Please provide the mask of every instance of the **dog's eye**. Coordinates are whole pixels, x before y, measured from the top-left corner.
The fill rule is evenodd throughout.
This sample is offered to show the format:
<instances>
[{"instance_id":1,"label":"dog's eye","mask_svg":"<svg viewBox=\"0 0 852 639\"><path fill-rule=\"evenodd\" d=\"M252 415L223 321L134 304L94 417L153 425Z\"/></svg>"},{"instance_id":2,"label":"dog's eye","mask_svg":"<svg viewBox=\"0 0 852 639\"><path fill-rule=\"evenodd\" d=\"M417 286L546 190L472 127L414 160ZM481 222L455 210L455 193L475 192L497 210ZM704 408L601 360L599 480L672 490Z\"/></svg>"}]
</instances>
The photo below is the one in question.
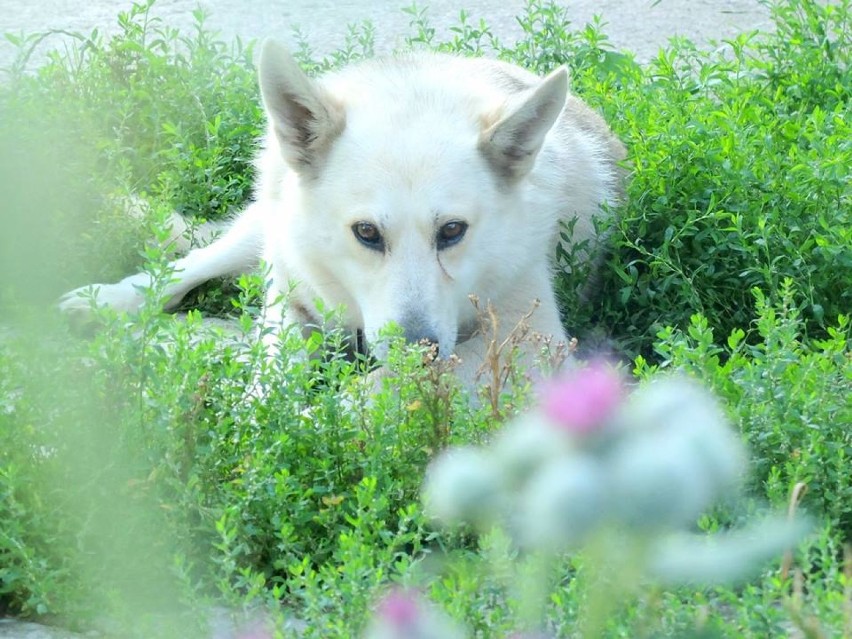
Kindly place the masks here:
<instances>
[{"instance_id":1,"label":"dog's eye","mask_svg":"<svg viewBox=\"0 0 852 639\"><path fill-rule=\"evenodd\" d=\"M381 234L375 224L364 222L357 222L352 227L353 232L357 239L364 245L371 249L380 251L384 250L384 241Z\"/></svg>"},{"instance_id":2,"label":"dog's eye","mask_svg":"<svg viewBox=\"0 0 852 639\"><path fill-rule=\"evenodd\" d=\"M468 227L465 222L457 221L453 221L445 224L439 229L437 236L437 246L439 250L449 247L459 242L464 236Z\"/></svg>"}]
</instances>

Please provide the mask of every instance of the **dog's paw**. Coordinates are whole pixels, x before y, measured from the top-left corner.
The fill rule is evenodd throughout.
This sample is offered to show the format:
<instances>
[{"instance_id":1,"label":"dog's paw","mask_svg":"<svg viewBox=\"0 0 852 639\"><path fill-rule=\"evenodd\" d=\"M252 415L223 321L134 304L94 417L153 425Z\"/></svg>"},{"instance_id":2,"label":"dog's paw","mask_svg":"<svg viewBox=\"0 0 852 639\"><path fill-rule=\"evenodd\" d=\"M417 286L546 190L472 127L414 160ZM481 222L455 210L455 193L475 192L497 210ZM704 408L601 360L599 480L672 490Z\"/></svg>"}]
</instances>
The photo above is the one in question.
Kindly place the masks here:
<instances>
[{"instance_id":1,"label":"dog's paw","mask_svg":"<svg viewBox=\"0 0 852 639\"><path fill-rule=\"evenodd\" d=\"M84 286L65 293L58 301L58 307L60 311L75 320L84 320L90 316L93 306L107 307L120 311L132 312L138 310L144 302L144 297L133 283L124 280L114 284L96 284Z\"/></svg>"}]
</instances>

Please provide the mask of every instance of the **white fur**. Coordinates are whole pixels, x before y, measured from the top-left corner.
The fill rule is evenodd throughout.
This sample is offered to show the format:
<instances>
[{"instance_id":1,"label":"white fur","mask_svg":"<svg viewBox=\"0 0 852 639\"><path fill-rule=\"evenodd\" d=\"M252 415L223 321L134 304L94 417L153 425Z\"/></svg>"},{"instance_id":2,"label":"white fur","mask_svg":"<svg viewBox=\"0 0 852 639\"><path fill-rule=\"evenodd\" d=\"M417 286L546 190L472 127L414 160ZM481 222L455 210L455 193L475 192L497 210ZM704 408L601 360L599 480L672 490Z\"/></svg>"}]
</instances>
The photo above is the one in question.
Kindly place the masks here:
<instances>
[{"instance_id":1,"label":"white fur","mask_svg":"<svg viewBox=\"0 0 852 639\"><path fill-rule=\"evenodd\" d=\"M353 66L315 81L305 77L288 53L272 42L265 44L260 60L260 81L270 129L259 157L255 200L219 239L175 262L176 280L167 291L173 305L187 292L206 279L252 268L261 257L271 268L266 321L270 326L315 322L317 299L327 308L342 306L345 329L363 332L369 344L389 321L399 322L410 339L427 338L437 342L442 356L454 352L463 359L461 374L471 382L484 357L485 341L468 335L477 320L470 294L492 304L505 334L539 300L541 304L530 320L532 329L561 341L566 338L557 310L552 283L552 263L560 221L576 218L574 241L593 239L592 219L602 203L618 199L623 150L599 118L567 93L567 73L561 68L543 80L516 67L491 60L423 54ZM98 301L125 310L137 309L143 300L136 287L150 285L150 277L138 273L116 284L97 286ZM382 233L385 251L370 249L356 239L352 226L359 221L375 225ZM435 237L443 224L456 221L468 224L462 241L439 251ZM77 290L66 295L60 303L65 311L80 312L88 308Z\"/></svg>"}]
</instances>

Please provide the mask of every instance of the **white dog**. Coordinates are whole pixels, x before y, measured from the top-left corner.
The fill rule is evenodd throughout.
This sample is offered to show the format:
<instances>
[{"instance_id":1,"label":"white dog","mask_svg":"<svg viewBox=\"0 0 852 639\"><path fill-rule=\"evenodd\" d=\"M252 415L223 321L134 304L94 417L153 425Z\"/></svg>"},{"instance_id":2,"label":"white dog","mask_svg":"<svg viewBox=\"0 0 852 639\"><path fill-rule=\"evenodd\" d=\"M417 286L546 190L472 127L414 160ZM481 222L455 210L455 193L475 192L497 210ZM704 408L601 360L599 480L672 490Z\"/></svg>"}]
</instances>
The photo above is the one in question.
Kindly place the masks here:
<instances>
[{"instance_id":1,"label":"white dog","mask_svg":"<svg viewBox=\"0 0 852 639\"><path fill-rule=\"evenodd\" d=\"M309 79L286 50L268 41L262 48L258 75L270 127L257 161L258 179L253 201L220 238L174 262L176 280L167 290L171 306L196 285L210 278L253 269L261 258L270 268L265 322L270 326L319 324L317 301L325 308L343 307L344 329L363 335L375 354L378 332L391 321L400 325L407 340L435 343L441 356L456 353L462 361L458 373L470 383L485 358L486 341L474 336L479 325L471 294L492 306L504 335L539 301L528 323L531 330L557 340L566 340L553 289L553 259L562 221L573 222L573 242L595 239L592 219L604 203L616 203L621 195L623 147L598 115L569 93L567 72L563 67L542 79L517 67L492 60L421 54L365 62L315 80ZM98 302L129 311L138 308L144 298L138 289L151 283L143 272L113 284L94 287ZM63 297L61 307L68 312L85 312L89 303L79 288Z\"/></svg>"}]
</instances>

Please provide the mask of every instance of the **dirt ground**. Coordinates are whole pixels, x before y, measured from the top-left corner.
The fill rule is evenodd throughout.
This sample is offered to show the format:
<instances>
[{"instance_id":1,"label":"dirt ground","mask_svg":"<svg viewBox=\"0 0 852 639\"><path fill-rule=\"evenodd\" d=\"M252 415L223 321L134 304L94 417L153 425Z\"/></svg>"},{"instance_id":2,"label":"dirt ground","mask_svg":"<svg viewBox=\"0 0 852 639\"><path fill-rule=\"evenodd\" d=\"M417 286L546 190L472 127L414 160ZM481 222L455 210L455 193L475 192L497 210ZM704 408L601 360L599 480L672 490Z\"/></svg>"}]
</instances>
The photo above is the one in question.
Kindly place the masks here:
<instances>
[{"instance_id":1,"label":"dirt ground","mask_svg":"<svg viewBox=\"0 0 852 639\"><path fill-rule=\"evenodd\" d=\"M199 5L209 13L208 24L226 39L275 37L293 44L292 30L298 26L318 53L327 53L342 44L348 26L368 20L375 24L377 52L386 52L401 44L403 36L410 33L410 17L401 7L411 6L411 0L263 0L158 0L151 12L182 30L191 30L193 23L192 13ZM573 24L580 28L595 15L601 15L607 24L605 30L616 47L634 51L641 62L647 60L674 35L685 36L703 47L714 46L739 32L770 27L769 12L758 0L568 0L563 3ZM117 30L116 15L131 6L131 1L99 0L3 0L0 15L0 33L28 33L53 29L89 34L96 27L103 33ZM418 6L429 6L428 15L439 36L448 34L449 27L458 23L460 7L464 7L475 24L483 17L502 42L513 42L521 32L515 17L523 12L527 0L418 0ZM0 44L0 68L8 66L16 50L5 38ZM62 34L47 40L48 48L62 47Z\"/></svg>"}]
</instances>

